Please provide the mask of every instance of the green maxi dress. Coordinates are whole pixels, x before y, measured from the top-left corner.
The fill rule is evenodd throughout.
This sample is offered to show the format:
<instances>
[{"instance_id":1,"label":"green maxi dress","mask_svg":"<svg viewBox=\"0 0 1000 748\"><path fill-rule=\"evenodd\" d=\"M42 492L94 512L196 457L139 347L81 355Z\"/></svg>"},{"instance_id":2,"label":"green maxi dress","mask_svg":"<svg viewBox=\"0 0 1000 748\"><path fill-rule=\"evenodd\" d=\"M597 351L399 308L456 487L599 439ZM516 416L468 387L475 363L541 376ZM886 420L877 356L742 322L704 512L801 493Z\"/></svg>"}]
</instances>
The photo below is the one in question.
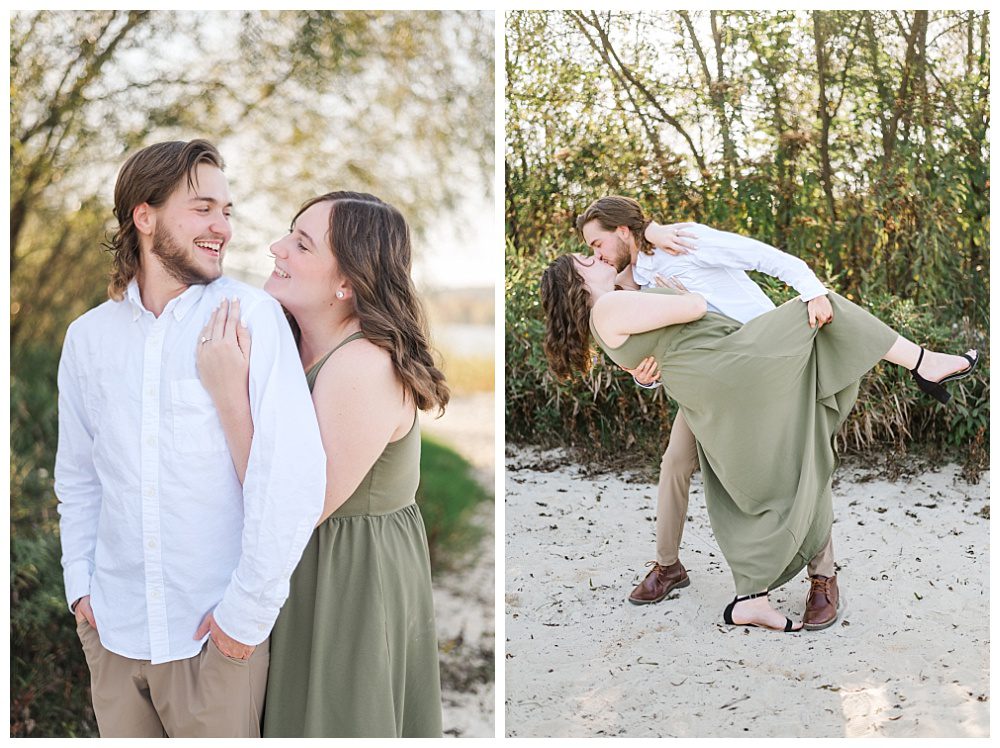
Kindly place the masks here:
<instances>
[{"instance_id":1,"label":"green maxi dress","mask_svg":"<svg viewBox=\"0 0 1000 748\"><path fill-rule=\"evenodd\" d=\"M263 737L442 737L439 665L427 540L421 514L413 499L419 482L420 432L417 418L406 436L389 444L348 500L316 528L291 579L289 596L278 617L271 636L270 665L263 723ZM312 388L328 354L307 372L308 387ZM343 341L340 346L362 336L359 332Z\"/></svg>"},{"instance_id":2,"label":"green maxi dress","mask_svg":"<svg viewBox=\"0 0 1000 748\"><path fill-rule=\"evenodd\" d=\"M744 324L712 312L699 320L632 335L617 349L604 344L591 323L591 331L604 351L618 364L632 369L649 354L657 359L666 393L677 401L696 439L711 526L733 575L738 596L774 588L794 577L826 545L832 525L831 481L837 460L832 441L856 401L861 376L872 369L898 338L895 332L863 309L833 292L829 294L834 320L820 329L809 328L806 305L797 298ZM678 293L668 288L647 292Z\"/></svg>"}]
</instances>

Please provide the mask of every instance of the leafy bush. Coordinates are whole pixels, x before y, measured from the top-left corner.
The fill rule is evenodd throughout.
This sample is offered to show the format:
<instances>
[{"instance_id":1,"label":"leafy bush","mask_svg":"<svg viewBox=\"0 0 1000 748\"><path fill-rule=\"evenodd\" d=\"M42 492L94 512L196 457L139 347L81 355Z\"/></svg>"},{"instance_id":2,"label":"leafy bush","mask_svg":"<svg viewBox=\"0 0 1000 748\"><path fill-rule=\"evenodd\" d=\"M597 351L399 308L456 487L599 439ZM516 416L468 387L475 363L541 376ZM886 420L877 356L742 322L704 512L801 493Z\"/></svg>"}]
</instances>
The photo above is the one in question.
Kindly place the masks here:
<instances>
[{"instance_id":1,"label":"leafy bush","mask_svg":"<svg viewBox=\"0 0 1000 748\"><path fill-rule=\"evenodd\" d=\"M487 498L487 493L474 478L470 464L456 452L425 435L422 439L421 478L417 499L425 524L429 543L432 568L435 572L460 566L482 535L484 530L471 522L471 515L480 502Z\"/></svg>"},{"instance_id":2,"label":"leafy bush","mask_svg":"<svg viewBox=\"0 0 1000 748\"><path fill-rule=\"evenodd\" d=\"M52 485L57 431L56 373L59 351L51 347L37 346L16 349L12 358L11 385L11 565L10 569L11 677L11 736L96 735L89 693L89 673L64 596L55 498Z\"/></svg>"},{"instance_id":3,"label":"leafy bush","mask_svg":"<svg viewBox=\"0 0 1000 748\"><path fill-rule=\"evenodd\" d=\"M600 352L590 373L561 383L548 371L542 347L543 323L537 286L543 269L557 254L580 249L574 243L525 253L508 241L506 284L506 434L508 442L574 447L583 460L614 464L617 460L634 463L638 454L653 463L665 447L676 405L665 398L661 389L646 391L635 386L631 378ZM989 368L985 360L975 375L950 387L954 397L946 408L920 392L906 371L897 366L881 365L863 380L858 402L839 436L839 446L846 451L865 453L888 450L898 455L919 447L943 450L963 461L972 474L985 469L988 458ZM935 311L884 292L871 292L859 301L870 311L905 336L928 347L948 351L963 351L971 346L986 351L986 334L961 322L943 323ZM777 279L757 275L756 279L777 304L795 295ZM837 289L836 278L826 281Z\"/></svg>"},{"instance_id":4,"label":"leafy bush","mask_svg":"<svg viewBox=\"0 0 1000 748\"><path fill-rule=\"evenodd\" d=\"M44 736L97 736L96 726L91 705L89 672L78 637L75 632L74 620L66 605L60 561L60 544L57 534L41 534L29 537L11 537L11 737Z\"/></svg>"},{"instance_id":5,"label":"leafy bush","mask_svg":"<svg viewBox=\"0 0 1000 748\"><path fill-rule=\"evenodd\" d=\"M541 269L556 252L583 249L574 236L574 220L595 198L616 193L636 198L650 217L662 222L696 221L759 239L803 259L821 279L918 342L950 352L975 347L985 354L989 331L989 20L987 12L949 11L711 11L520 11L509 12L505 22L506 123L505 146L507 440L577 446L586 458L616 459L626 448L643 450L653 463L666 441L672 408L659 392L644 392L602 357L588 377L555 383L545 369L537 288ZM949 449L966 461L971 474L985 467L988 444L988 368L982 364L976 376L951 387L955 397L946 409L921 394L899 368L882 366L865 379L857 407L840 437L844 448L855 450ZM788 297L783 285L768 278L757 278L778 301Z\"/></svg>"}]
</instances>

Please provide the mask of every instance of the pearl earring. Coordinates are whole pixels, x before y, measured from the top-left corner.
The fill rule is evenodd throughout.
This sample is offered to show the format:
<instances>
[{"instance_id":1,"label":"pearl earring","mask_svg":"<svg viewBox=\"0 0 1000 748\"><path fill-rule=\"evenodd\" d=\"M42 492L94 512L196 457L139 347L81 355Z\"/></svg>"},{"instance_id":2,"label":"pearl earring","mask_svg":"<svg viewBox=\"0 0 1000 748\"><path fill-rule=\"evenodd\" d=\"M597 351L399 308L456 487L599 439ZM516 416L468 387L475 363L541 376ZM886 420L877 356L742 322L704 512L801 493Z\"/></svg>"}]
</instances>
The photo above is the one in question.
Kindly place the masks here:
<instances>
[{"instance_id":1,"label":"pearl earring","mask_svg":"<svg viewBox=\"0 0 1000 748\"><path fill-rule=\"evenodd\" d=\"M339 300L344 298L344 292L339 290L336 292L336 296Z\"/></svg>"}]
</instances>

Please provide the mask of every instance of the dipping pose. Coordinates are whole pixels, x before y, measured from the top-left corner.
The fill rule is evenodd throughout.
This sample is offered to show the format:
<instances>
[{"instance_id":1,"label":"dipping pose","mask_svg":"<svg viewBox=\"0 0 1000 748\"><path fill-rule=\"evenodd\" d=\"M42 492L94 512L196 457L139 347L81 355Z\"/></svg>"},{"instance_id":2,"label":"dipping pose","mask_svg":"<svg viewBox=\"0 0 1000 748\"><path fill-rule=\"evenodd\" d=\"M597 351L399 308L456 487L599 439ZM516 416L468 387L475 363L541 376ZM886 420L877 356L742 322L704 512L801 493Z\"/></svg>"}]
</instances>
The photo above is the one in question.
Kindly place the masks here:
<instances>
[{"instance_id":1,"label":"dipping pose","mask_svg":"<svg viewBox=\"0 0 1000 748\"><path fill-rule=\"evenodd\" d=\"M756 625L789 632L802 627L771 608L766 591L787 582L813 559L829 539L832 522L831 481L836 459L831 441L856 401L860 377L882 359L910 368L922 388L941 398L944 382L969 375L979 360L974 350L961 357L925 351L837 293L828 294L837 324L816 328L803 323L805 305L795 300L743 324L708 310L703 296L663 289L647 292L615 291L615 268L591 258L567 254L555 260L543 274L541 290L546 319L545 351L556 376L588 369L590 333L617 364L632 369L648 355L656 356L667 393L678 402L697 440L710 521L733 575L737 594L724 613L726 623Z\"/></svg>"}]
</instances>

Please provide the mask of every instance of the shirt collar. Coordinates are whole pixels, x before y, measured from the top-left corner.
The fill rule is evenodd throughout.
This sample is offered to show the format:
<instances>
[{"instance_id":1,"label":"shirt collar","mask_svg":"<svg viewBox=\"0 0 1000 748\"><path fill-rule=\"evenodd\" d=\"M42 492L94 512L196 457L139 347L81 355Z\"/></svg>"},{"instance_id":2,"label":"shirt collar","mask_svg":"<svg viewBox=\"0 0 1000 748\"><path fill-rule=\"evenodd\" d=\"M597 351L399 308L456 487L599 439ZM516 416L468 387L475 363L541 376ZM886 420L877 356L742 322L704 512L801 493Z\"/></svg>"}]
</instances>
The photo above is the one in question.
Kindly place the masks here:
<instances>
[{"instance_id":1,"label":"shirt collar","mask_svg":"<svg viewBox=\"0 0 1000 748\"><path fill-rule=\"evenodd\" d=\"M654 254L646 254L642 252L638 253L635 264L636 267L648 268L653 266L655 254L658 250L654 248Z\"/></svg>"},{"instance_id":2,"label":"shirt collar","mask_svg":"<svg viewBox=\"0 0 1000 748\"><path fill-rule=\"evenodd\" d=\"M170 302L174 305L172 311L176 320L181 321L187 313L201 298L206 288L206 284L196 284L190 286L179 296L174 299Z\"/></svg>"},{"instance_id":3,"label":"shirt collar","mask_svg":"<svg viewBox=\"0 0 1000 748\"><path fill-rule=\"evenodd\" d=\"M206 287L204 283L189 286L182 294L168 302L164 311L170 311L174 316L176 320L181 321L187 313L201 298ZM142 314L147 311L142 302L138 286L137 279L133 278L127 286L126 297L131 304L132 322L137 321Z\"/></svg>"},{"instance_id":4,"label":"shirt collar","mask_svg":"<svg viewBox=\"0 0 1000 748\"><path fill-rule=\"evenodd\" d=\"M128 284L126 292L126 299L130 302L131 306L132 321L136 322L145 310L142 304L137 281L134 277Z\"/></svg>"}]
</instances>

